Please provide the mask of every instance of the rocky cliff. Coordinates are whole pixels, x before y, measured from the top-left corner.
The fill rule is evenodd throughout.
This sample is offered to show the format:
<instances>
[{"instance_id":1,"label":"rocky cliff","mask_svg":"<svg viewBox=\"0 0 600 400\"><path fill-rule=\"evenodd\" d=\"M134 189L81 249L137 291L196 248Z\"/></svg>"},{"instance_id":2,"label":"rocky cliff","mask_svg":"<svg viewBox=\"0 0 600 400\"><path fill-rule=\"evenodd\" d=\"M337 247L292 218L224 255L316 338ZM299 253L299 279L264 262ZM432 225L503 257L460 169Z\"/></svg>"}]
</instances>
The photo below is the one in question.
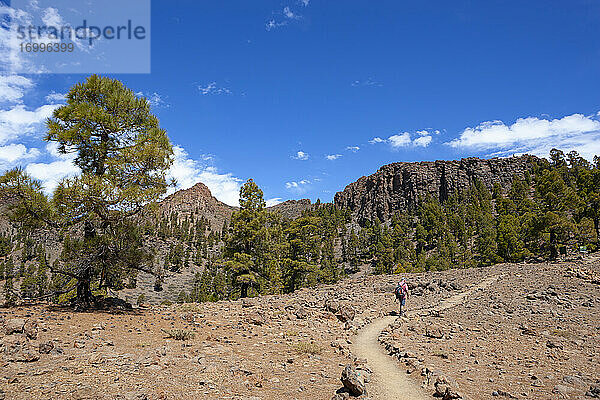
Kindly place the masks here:
<instances>
[{"instance_id":1,"label":"rocky cliff","mask_svg":"<svg viewBox=\"0 0 600 400\"><path fill-rule=\"evenodd\" d=\"M418 162L401 162L389 164L382 167L373 175L362 177L335 195L334 203L337 207L350 209L358 222L373 221L376 217L383 221L389 220L395 213L415 209L420 198L431 195L443 201L454 193L467 189L478 179L490 189L497 181L504 187L509 185L515 175L520 176L532 168L539 159L533 156L525 155L520 157L486 159L472 158L450 161Z\"/></svg>"}]
</instances>

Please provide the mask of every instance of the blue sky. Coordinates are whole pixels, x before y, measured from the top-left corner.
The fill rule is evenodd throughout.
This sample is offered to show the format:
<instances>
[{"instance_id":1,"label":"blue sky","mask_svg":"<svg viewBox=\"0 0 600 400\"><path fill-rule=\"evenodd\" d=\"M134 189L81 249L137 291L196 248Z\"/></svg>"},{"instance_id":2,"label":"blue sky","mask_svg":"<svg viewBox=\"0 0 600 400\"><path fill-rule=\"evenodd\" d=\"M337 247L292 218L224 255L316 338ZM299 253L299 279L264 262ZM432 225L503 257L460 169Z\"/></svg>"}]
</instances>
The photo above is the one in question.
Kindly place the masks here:
<instances>
[{"instance_id":1,"label":"blue sky","mask_svg":"<svg viewBox=\"0 0 600 400\"><path fill-rule=\"evenodd\" d=\"M162 1L152 0L151 74L110 74L152 101L153 108L177 149L177 161L172 173L183 188L204 180L219 199L234 205L240 182L253 177L271 202L296 198L328 201L348 184L390 162L501 156L527 152L544 156L550 148L575 149L588 158L600 153L600 2L591 0L555 1L324 1ZM43 118L62 101L60 95L86 75L44 74L18 75L0 74L0 166L3 170L20 164L50 187L56 180L75 172L69 161L43 144Z\"/></svg>"}]
</instances>

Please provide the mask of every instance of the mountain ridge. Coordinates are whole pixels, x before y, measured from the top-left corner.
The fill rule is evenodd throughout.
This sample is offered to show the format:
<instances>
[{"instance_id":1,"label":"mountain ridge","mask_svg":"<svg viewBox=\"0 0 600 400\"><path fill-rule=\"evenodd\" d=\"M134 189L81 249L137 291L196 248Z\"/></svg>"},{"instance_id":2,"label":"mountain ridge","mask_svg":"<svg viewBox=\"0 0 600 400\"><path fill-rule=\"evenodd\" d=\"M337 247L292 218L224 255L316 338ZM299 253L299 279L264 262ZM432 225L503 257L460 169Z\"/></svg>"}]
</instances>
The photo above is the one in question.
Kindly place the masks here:
<instances>
[{"instance_id":1,"label":"mountain ridge","mask_svg":"<svg viewBox=\"0 0 600 400\"><path fill-rule=\"evenodd\" d=\"M496 157L490 158L471 157L454 160L421 161L411 162L400 161L382 165L375 173L361 177L345 186L343 190L336 193L333 202L338 208L349 208L359 222L371 221L377 218L382 221L387 221L397 212L412 210L418 205L419 198L430 195L442 201L458 191L465 190L477 180L481 181L490 191L496 181L504 187L510 184L515 176L523 177L541 159L531 155L522 155L503 158ZM205 216L211 223L213 230L220 230L224 222L229 221L233 212L239 208L225 204L214 197L208 187L202 181L189 188L178 190L159 202L160 209L164 210L188 213L203 211L208 212ZM267 210L278 212L283 216L290 219L296 218L314 205L310 199L291 199L267 208Z\"/></svg>"}]
</instances>

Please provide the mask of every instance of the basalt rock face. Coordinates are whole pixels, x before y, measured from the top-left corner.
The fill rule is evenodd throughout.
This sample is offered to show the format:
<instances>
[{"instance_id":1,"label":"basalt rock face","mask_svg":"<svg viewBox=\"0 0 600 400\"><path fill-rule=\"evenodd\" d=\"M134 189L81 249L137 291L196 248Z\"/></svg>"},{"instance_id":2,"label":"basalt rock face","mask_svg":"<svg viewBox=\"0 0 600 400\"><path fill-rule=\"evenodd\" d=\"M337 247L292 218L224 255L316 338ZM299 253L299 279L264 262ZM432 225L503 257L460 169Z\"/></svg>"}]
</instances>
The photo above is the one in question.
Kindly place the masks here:
<instances>
[{"instance_id":1,"label":"basalt rock face","mask_svg":"<svg viewBox=\"0 0 600 400\"><path fill-rule=\"evenodd\" d=\"M514 176L523 176L539 159L533 156L526 155L518 157L485 159L469 158L452 161L417 162L401 162L389 164L382 167L373 175L362 177L335 195L334 202L337 207L350 209L358 222L372 221L376 218L382 221L387 221L396 213L415 209L420 199L430 195L443 201L453 194L468 189L470 185L478 180L491 190L496 181L506 188L510 185Z\"/></svg>"}]
</instances>

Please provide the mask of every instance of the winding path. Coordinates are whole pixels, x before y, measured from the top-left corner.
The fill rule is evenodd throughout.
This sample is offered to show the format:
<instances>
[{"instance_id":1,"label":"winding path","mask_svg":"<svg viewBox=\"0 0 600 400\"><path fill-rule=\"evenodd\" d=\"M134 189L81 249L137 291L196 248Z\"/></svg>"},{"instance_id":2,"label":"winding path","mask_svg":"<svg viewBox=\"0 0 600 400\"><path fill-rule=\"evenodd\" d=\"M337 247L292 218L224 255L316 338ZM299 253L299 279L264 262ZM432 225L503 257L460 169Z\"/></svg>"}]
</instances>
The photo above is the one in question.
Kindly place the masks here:
<instances>
[{"instance_id":1,"label":"winding path","mask_svg":"<svg viewBox=\"0 0 600 400\"><path fill-rule=\"evenodd\" d=\"M415 380L410 379L394 358L390 357L379 343L378 338L381 332L389 325L396 320L397 316L387 316L376 320L362 329L358 334L353 343L353 352L359 358L364 358L373 372L369 388L373 399L418 400L428 400L432 399ZM475 291L486 288L498 279L497 275L484 280L478 284L441 302L438 306L427 309L427 312L434 311L442 311L460 304L465 298ZM408 318L421 315L422 309L406 313Z\"/></svg>"}]
</instances>

